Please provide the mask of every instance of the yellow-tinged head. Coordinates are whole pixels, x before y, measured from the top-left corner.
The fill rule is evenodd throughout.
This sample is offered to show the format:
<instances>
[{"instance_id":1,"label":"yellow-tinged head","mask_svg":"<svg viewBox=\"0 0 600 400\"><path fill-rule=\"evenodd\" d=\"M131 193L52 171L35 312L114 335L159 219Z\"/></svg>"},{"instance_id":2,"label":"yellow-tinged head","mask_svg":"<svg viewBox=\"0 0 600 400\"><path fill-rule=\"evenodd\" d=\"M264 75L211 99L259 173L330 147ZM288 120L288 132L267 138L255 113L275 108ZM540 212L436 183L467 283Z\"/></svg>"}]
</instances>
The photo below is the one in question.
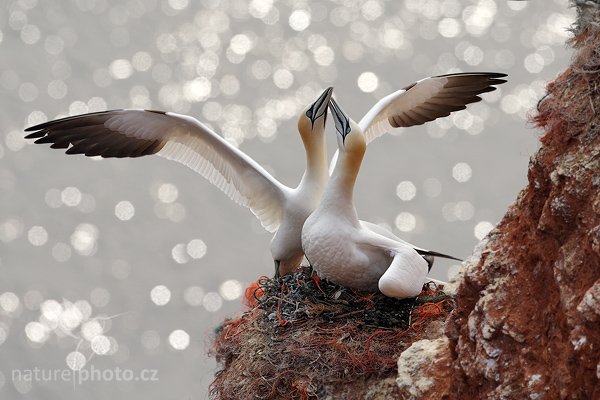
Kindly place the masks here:
<instances>
[{"instance_id":1,"label":"yellow-tinged head","mask_svg":"<svg viewBox=\"0 0 600 400\"><path fill-rule=\"evenodd\" d=\"M366 141L363 132L356 122L347 116L338 105L333 98L330 101L330 108L334 122L338 141L338 145L340 153L349 153L362 156L366 149Z\"/></svg>"},{"instance_id":2,"label":"yellow-tinged head","mask_svg":"<svg viewBox=\"0 0 600 400\"><path fill-rule=\"evenodd\" d=\"M313 138L311 137L313 133L318 132L323 134L327 116L327 111L333 90L333 87L328 87L317 99L317 100L302 111L298 119L298 129L305 143Z\"/></svg>"}]
</instances>

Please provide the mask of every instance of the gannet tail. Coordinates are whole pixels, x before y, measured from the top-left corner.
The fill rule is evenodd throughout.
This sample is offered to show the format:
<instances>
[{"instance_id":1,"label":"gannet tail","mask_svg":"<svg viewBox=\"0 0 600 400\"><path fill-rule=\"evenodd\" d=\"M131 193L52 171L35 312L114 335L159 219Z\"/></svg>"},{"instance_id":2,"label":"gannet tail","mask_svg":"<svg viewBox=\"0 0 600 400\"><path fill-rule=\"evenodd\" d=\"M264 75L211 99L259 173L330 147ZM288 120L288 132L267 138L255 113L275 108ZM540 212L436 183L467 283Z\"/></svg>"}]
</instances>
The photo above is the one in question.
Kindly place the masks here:
<instances>
[{"instance_id":1,"label":"gannet tail","mask_svg":"<svg viewBox=\"0 0 600 400\"><path fill-rule=\"evenodd\" d=\"M434 251L425 250L421 249L414 249L422 256L430 256L443 258L450 259L463 262L464 260L445 254Z\"/></svg>"}]
</instances>

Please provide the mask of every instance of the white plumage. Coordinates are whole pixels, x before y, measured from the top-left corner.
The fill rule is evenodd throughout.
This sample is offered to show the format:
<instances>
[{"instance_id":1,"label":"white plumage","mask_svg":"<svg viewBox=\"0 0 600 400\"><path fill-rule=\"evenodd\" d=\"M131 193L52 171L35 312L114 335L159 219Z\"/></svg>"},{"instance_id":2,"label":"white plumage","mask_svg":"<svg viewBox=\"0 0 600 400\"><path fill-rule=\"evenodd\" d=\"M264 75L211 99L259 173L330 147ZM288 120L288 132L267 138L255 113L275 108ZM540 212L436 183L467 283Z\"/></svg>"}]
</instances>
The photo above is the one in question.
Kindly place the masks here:
<instances>
[{"instance_id":1,"label":"white plumage","mask_svg":"<svg viewBox=\"0 0 600 400\"><path fill-rule=\"evenodd\" d=\"M327 180L327 160L324 133L325 118L332 88L327 88L315 102L301 113L298 120L298 128L305 147L307 167L300 183L296 188L287 187L278 181L250 157L232 145L199 121L191 117L174 113L144 110L117 110L74 116L44 123L27 129L31 134L26 138L37 138L36 143L51 143L53 148L66 148L68 154L84 154L88 156L117 157L136 157L155 154L188 166L216 186L235 202L249 208L269 232L276 232L271 242L271 252L280 273L288 273L297 268L302 261L301 230L306 219L318 205ZM506 75L491 73L471 73L446 75L424 79L394 93L377 102L358 124L366 134L367 143L392 128L419 124L464 108L467 104L481 99L476 95L496 89L492 86L505 81L498 78ZM336 154L330 168L335 165Z\"/></svg>"},{"instance_id":2,"label":"white plumage","mask_svg":"<svg viewBox=\"0 0 600 400\"><path fill-rule=\"evenodd\" d=\"M341 285L361 290L374 291L379 290L387 296L401 298L416 296L420 292L428 271L428 262L424 257L429 256L454 257L418 248L373 224L359 220L353 202L354 185L366 148L366 140L359 125L345 115L332 98L330 107L336 127L340 155L319 205L306 221L302 230L302 244L306 257L319 275Z\"/></svg>"},{"instance_id":3,"label":"white plumage","mask_svg":"<svg viewBox=\"0 0 600 400\"><path fill-rule=\"evenodd\" d=\"M84 154L88 156L117 157L136 157L155 154L188 166L221 190L235 202L249 208L268 231L275 232L271 245L271 251L281 274L291 272L299 266L303 257L300 238L302 226L305 220L318 204L327 180L327 160L324 130L326 115L332 88L327 88L316 101L302 112L298 121L298 128L305 146L308 166L299 185L295 188L286 187L250 157L194 118L174 113L143 110L117 110L81 115L48 122L26 129L33 132L27 138L37 138L36 143L52 143L52 148L67 148L67 154Z\"/></svg>"}]
</instances>

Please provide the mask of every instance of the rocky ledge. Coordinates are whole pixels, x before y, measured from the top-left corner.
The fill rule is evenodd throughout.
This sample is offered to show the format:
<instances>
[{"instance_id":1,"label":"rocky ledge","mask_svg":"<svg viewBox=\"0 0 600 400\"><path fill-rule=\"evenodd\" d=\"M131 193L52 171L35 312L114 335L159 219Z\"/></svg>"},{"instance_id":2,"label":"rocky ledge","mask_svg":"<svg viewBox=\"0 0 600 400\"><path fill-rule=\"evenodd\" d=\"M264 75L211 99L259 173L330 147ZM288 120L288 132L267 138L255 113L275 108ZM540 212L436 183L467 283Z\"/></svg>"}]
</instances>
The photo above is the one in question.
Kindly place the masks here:
<instances>
[{"instance_id":1,"label":"rocky ledge","mask_svg":"<svg viewBox=\"0 0 600 400\"><path fill-rule=\"evenodd\" d=\"M456 307L445 322L445 337L432 342L427 340L414 343L400 357L398 383L404 398L435 399L585 399L600 398L600 70L600 9L598 1L575 1L579 16L570 43L576 51L572 65L548 86L546 96L540 101L534 122L543 132L540 151L529 162L528 183L496 228L480 243L472 257L463 266L465 271L457 278Z\"/></svg>"}]
</instances>

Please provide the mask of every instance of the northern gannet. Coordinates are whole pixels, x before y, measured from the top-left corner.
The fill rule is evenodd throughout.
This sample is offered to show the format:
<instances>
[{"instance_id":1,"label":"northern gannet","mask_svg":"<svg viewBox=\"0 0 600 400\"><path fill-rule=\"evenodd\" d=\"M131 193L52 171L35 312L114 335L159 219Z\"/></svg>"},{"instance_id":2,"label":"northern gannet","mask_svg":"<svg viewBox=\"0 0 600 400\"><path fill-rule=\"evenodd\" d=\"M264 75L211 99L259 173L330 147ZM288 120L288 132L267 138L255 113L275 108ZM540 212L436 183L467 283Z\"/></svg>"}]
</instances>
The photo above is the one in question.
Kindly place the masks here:
<instances>
[{"instance_id":1,"label":"northern gannet","mask_svg":"<svg viewBox=\"0 0 600 400\"><path fill-rule=\"evenodd\" d=\"M456 111L465 109L467 104L482 100L478 95L495 90L494 86L506 82L503 78L508 75L502 73L474 72L470 73L455 73L430 77L420 80L392 93L378 101L364 116L358 124L364 134L367 144L395 128L420 125L438 118L447 116ZM331 175L338 156L338 150L334 155L330 164L329 171Z\"/></svg>"},{"instance_id":2,"label":"northern gannet","mask_svg":"<svg viewBox=\"0 0 600 400\"><path fill-rule=\"evenodd\" d=\"M319 206L307 219L302 230L302 243L305 255L313 268L320 276L340 285L360 290L373 291L379 290L389 297L403 298L415 296L419 294L426 279L430 263L425 257L437 256L455 259L454 257L416 247L395 237L392 233L376 225L359 220L353 201L354 184L366 149L367 142L361 128L341 110L335 101L330 99L330 110L334 120L340 156L327 185Z\"/></svg>"},{"instance_id":3,"label":"northern gannet","mask_svg":"<svg viewBox=\"0 0 600 400\"><path fill-rule=\"evenodd\" d=\"M299 266L303 258L301 243L301 231L304 221L317 206L328 179L326 146L324 132L328 106L333 89L330 87L323 92L314 103L303 110L298 119L298 129L306 151L306 170L298 186L291 188L281 183L250 157L232 145L201 122L189 116L169 112L127 109L92 113L64 118L43 123L26 129L30 134L25 138L37 138L36 143L52 143L51 148L67 148L66 153L106 157L137 157L154 154L179 162L194 170L220 189L235 202L249 208L269 232L275 232L270 248L275 264L276 275L290 273Z\"/></svg>"}]
</instances>

